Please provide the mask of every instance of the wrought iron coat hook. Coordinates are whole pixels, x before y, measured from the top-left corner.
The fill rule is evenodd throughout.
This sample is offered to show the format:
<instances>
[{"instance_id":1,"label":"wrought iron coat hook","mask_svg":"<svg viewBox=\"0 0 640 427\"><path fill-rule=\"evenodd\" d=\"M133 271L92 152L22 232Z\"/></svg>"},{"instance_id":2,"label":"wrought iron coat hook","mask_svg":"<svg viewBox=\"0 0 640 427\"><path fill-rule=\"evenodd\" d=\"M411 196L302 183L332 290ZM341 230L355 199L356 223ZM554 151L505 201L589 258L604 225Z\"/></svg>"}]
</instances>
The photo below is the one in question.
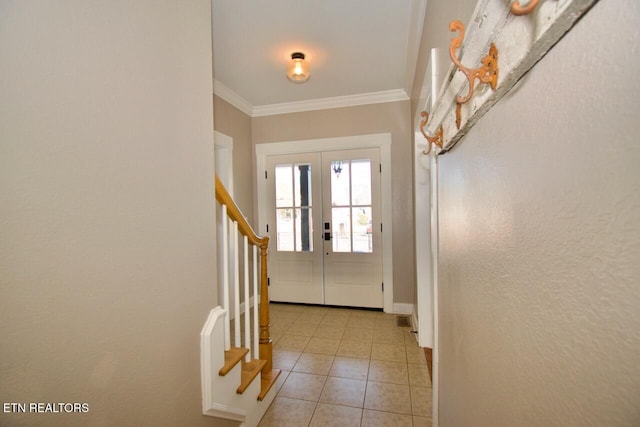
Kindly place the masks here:
<instances>
[{"instance_id":1,"label":"wrought iron coat hook","mask_svg":"<svg viewBox=\"0 0 640 427\"><path fill-rule=\"evenodd\" d=\"M420 130L423 136L427 139L429 148L423 151L423 154L429 154L431 150L433 144L435 144L442 149L444 141L443 134L443 128L441 124L433 137L428 136L424 129L429 119L429 115L426 111L422 111L420 114L424 119L420 123Z\"/></svg>"},{"instance_id":2,"label":"wrought iron coat hook","mask_svg":"<svg viewBox=\"0 0 640 427\"><path fill-rule=\"evenodd\" d=\"M492 90L496 90L498 78L498 51L493 42L490 47L489 52L482 60L482 66L475 69L470 69L462 65L456 55L456 51L461 45L464 38L464 25L458 19L450 22L449 28L451 32L459 31L459 36L451 40L450 49L450 57L459 70L464 73L469 83L469 89L468 93L465 97L457 96L456 121L456 125L459 130L460 124L461 104L468 102L474 94L475 78L479 79L481 83L490 84Z\"/></svg>"},{"instance_id":3,"label":"wrought iron coat hook","mask_svg":"<svg viewBox=\"0 0 640 427\"><path fill-rule=\"evenodd\" d=\"M517 0L512 4L510 9L512 14L517 15L525 15L531 13L536 7L539 1L540 0L530 0L526 6L521 6L520 2L521 1Z\"/></svg>"}]
</instances>

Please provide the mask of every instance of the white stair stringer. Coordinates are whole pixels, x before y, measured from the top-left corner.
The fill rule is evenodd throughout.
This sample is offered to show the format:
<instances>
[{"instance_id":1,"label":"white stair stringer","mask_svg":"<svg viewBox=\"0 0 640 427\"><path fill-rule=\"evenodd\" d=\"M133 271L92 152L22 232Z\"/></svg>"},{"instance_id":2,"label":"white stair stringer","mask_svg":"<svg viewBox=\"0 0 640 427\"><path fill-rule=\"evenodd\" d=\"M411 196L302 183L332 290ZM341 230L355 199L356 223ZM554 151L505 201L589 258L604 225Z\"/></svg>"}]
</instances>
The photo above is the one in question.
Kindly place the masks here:
<instances>
[{"instance_id":1,"label":"white stair stringer","mask_svg":"<svg viewBox=\"0 0 640 427\"><path fill-rule=\"evenodd\" d=\"M224 330L224 318L228 311L219 306L211 310L211 311L201 333L201 364L203 407L203 414L211 416L241 421L248 427L255 427L262 417L275 397L276 392L274 386L261 402L256 399L261 390L261 373L257 376L242 394L238 394L236 391L241 381L241 362L234 366L230 372L223 376L218 375L219 370L224 364L225 335Z\"/></svg>"}]
</instances>

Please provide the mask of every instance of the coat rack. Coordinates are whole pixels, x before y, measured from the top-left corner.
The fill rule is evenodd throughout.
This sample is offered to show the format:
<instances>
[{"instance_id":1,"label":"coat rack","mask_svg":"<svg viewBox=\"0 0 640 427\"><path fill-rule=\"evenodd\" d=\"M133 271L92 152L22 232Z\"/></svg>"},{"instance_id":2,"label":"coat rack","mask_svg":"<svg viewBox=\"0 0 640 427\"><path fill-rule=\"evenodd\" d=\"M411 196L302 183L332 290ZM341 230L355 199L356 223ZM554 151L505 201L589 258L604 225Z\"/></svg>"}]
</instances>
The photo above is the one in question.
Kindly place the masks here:
<instances>
[{"instance_id":1,"label":"coat rack","mask_svg":"<svg viewBox=\"0 0 640 427\"><path fill-rule=\"evenodd\" d=\"M526 6L521 6L520 2L521 1L517 0L512 4L510 9L512 14L520 16L521 15L526 15L532 12L536 7L539 1L540 0L530 0Z\"/></svg>"},{"instance_id":2,"label":"coat rack","mask_svg":"<svg viewBox=\"0 0 640 427\"><path fill-rule=\"evenodd\" d=\"M458 143L475 123L531 69L547 52L598 0L565 0L554 2L554 7L539 7L541 0L481 0L469 22L469 39L465 41L465 26L458 20L450 21L449 30L459 34L450 40L449 55L454 65L434 102L430 113L421 112L420 130L430 146L422 152L430 154L433 143L440 148L439 154L449 151ZM458 55L464 40L465 59L480 62L478 68L468 68L463 65ZM519 19L505 19L510 14L518 16L530 14L536 11L536 26ZM465 108L467 116L462 124L462 105L473 99L473 108ZM475 91L478 85L485 83L491 87L492 91ZM497 46L501 46L501 55L509 55L499 66ZM438 128L432 136L425 131L430 118L430 129ZM456 74L460 70L465 78ZM488 52L481 57L488 45ZM455 117L452 111L455 103Z\"/></svg>"},{"instance_id":3,"label":"coat rack","mask_svg":"<svg viewBox=\"0 0 640 427\"><path fill-rule=\"evenodd\" d=\"M429 154L433 143L442 149L444 141L443 134L443 128L441 124L433 137L431 137L426 133L424 129L429 119L429 115L426 111L423 111L419 114L424 118L420 123L420 130L423 136L427 139L428 143L428 150L423 150L423 154Z\"/></svg>"},{"instance_id":4,"label":"coat rack","mask_svg":"<svg viewBox=\"0 0 640 427\"><path fill-rule=\"evenodd\" d=\"M498 68L498 51L495 45L491 42L489 53L481 60L482 64L479 68L472 69L464 67L456 55L456 51L461 45L464 38L464 24L457 20L450 22L449 28L451 32L459 31L459 36L451 40L450 49L450 57L458 69L464 73L468 81L469 85L468 93L465 97L457 96L456 117L456 126L460 130L461 114L461 105L469 101L474 94L475 82L475 78L479 79L481 83L489 84L494 92L497 86L499 69Z\"/></svg>"}]
</instances>

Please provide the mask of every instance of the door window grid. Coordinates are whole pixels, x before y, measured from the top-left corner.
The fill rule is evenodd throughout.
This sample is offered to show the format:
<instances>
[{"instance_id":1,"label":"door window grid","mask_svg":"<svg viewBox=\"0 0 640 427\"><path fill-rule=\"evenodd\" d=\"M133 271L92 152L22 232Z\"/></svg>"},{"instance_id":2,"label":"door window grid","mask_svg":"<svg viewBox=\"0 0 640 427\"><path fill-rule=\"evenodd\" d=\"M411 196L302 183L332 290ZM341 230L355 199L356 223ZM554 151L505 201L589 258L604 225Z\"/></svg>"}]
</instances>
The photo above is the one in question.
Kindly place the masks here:
<instances>
[{"instance_id":1,"label":"door window grid","mask_svg":"<svg viewBox=\"0 0 640 427\"><path fill-rule=\"evenodd\" d=\"M330 165L331 170L332 234L332 252L373 253L372 236L371 174L371 163L369 159L357 160L332 161Z\"/></svg>"},{"instance_id":2,"label":"door window grid","mask_svg":"<svg viewBox=\"0 0 640 427\"><path fill-rule=\"evenodd\" d=\"M276 165L275 170L276 214L276 247L278 251L301 252L309 252L313 250L312 208L311 164L294 164Z\"/></svg>"}]
</instances>

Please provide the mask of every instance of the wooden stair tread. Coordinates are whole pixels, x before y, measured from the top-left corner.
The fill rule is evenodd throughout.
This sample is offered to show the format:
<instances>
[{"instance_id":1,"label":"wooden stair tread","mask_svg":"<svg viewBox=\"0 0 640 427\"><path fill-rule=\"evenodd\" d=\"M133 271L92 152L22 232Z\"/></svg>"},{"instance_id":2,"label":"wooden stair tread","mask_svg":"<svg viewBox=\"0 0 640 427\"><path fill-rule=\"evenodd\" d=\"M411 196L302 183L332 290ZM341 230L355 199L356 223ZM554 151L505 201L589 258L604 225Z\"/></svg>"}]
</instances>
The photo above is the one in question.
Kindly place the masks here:
<instances>
[{"instance_id":1,"label":"wooden stair tread","mask_svg":"<svg viewBox=\"0 0 640 427\"><path fill-rule=\"evenodd\" d=\"M242 362L241 380L241 384L237 389L237 394L242 394L260 372L266 363L266 360L257 359L253 359L248 362Z\"/></svg>"},{"instance_id":2,"label":"wooden stair tread","mask_svg":"<svg viewBox=\"0 0 640 427\"><path fill-rule=\"evenodd\" d=\"M219 375L223 376L227 374L237 363L241 361L244 356L249 352L249 349L240 347L231 347L230 350L225 351L225 363L223 367L219 371Z\"/></svg>"},{"instance_id":3,"label":"wooden stair tread","mask_svg":"<svg viewBox=\"0 0 640 427\"><path fill-rule=\"evenodd\" d=\"M272 369L268 374L263 373L261 377L261 391L258 396L258 400L261 401L263 400L271 388L275 383L281 371L276 369Z\"/></svg>"}]
</instances>

